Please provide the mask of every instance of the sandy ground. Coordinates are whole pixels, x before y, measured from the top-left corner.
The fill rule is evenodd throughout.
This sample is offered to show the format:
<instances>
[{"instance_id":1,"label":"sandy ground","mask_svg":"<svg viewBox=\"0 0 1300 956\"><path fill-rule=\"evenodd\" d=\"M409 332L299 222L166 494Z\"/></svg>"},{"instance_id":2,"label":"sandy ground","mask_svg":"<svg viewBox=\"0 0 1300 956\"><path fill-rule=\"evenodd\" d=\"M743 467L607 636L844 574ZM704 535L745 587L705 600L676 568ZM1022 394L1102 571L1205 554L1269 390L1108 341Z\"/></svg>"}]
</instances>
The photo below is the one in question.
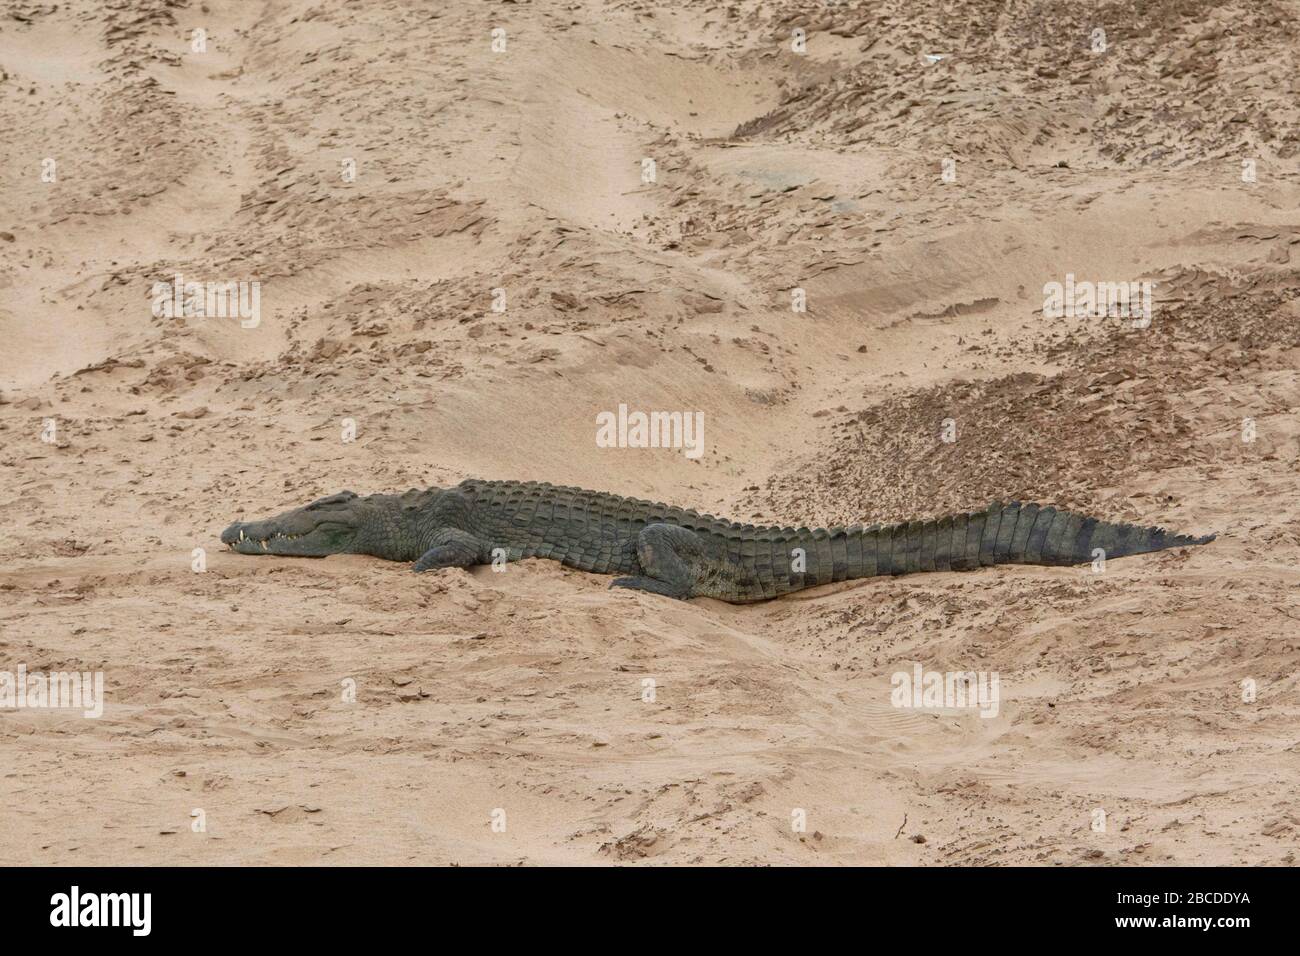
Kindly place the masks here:
<instances>
[{"instance_id":1,"label":"sandy ground","mask_svg":"<svg viewBox=\"0 0 1300 956\"><path fill-rule=\"evenodd\" d=\"M0 863L87 864L1294 864L1300 825L1300 473L1299 2L735 2L408 3L395 0L5 0L0 18L0 670L104 672L105 711L0 709ZM1210 546L1075 568L1007 567L851 582L748 608L630 593L546 561L421 576L373 558L249 559L220 550L221 528L345 488L365 493L453 483L467 476L545 480L672 502L747 521L818 524L914 519L1018 497L1220 538ZM937 671L997 671L1002 692L997 717L893 707L890 675L918 664ZM594 415L618 407L704 412L707 452L596 447ZM1043 286L1068 274L1095 281L1155 280L1154 322L1044 315ZM261 321L153 315L150 288L174 277L260 283Z\"/></svg>"}]
</instances>

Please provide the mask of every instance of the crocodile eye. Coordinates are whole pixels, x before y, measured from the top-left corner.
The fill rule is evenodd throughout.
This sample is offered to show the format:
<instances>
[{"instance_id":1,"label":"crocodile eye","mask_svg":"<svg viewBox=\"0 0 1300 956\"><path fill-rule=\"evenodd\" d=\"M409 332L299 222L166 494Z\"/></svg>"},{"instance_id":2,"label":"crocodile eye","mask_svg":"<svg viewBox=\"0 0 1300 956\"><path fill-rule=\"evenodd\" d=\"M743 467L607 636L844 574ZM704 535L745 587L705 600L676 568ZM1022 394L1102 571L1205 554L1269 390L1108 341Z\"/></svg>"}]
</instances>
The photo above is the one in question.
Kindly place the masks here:
<instances>
[{"instance_id":1,"label":"crocodile eye","mask_svg":"<svg viewBox=\"0 0 1300 956\"><path fill-rule=\"evenodd\" d=\"M344 491L318 500L306 506L305 510L310 512L323 507L345 504L357 498L357 494L350 491Z\"/></svg>"}]
</instances>

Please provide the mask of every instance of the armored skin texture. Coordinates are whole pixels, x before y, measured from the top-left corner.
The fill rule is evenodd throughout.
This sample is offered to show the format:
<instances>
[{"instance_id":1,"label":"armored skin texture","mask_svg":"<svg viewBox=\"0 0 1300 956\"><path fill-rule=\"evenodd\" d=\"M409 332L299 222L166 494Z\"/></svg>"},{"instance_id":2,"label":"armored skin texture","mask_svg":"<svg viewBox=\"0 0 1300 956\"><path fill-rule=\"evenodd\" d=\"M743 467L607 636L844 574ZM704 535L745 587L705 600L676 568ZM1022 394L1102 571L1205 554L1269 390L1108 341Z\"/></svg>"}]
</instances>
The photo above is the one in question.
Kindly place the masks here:
<instances>
[{"instance_id":1,"label":"armored skin texture","mask_svg":"<svg viewBox=\"0 0 1300 956\"><path fill-rule=\"evenodd\" d=\"M234 523L223 532L222 541L240 554L316 557L348 552L413 563L416 571L546 557L587 572L618 575L611 584L680 599L709 597L737 604L763 601L806 588L852 579L926 571L958 571L999 564L1071 565L1091 562L1100 554L1108 559L1210 542L1214 538L1173 534L1159 528L1108 522L1043 505L995 502L983 511L885 526L818 529L742 525L689 510L600 492L543 483L468 479L455 487L363 496L344 491L262 521Z\"/></svg>"}]
</instances>

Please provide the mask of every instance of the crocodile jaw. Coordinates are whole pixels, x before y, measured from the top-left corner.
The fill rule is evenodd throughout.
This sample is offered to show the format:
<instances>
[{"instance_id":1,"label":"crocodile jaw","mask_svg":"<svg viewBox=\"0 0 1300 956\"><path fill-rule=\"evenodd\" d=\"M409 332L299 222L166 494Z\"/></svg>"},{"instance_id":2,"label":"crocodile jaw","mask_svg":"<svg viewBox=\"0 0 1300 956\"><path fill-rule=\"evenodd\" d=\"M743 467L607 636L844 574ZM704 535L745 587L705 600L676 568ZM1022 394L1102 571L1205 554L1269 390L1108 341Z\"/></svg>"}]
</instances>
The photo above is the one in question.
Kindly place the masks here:
<instances>
[{"instance_id":1,"label":"crocodile jaw","mask_svg":"<svg viewBox=\"0 0 1300 956\"><path fill-rule=\"evenodd\" d=\"M296 534L267 527L272 522L261 522L247 523L235 522L222 533L221 539L231 550L248 555L267 554L287 556L320 557L339 552L330 548L324 535L312 531Z\"/></svg>"},{"instance_id":2,"label":"crocodile jaw","mask_svg":"<svg viewBox=\"0 0 1300 956\"><path fill-rule=\"evenodd\" d=\"M349 492L344 492L261 521L232 523L221 535L221 541L236 552L253 555L264 554L307 557L320 557L351 551L363 522L362 499Z\"/></svg>"}]
</instances>

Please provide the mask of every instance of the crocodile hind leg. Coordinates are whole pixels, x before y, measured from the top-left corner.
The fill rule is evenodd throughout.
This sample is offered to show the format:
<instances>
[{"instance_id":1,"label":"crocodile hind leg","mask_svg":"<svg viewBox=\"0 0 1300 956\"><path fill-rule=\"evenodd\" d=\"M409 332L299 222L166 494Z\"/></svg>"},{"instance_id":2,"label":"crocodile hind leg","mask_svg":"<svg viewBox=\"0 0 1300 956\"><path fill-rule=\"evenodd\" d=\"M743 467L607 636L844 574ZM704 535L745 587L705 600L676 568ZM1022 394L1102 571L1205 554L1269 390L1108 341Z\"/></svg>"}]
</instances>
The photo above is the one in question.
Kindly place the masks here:
<instances>
[{"instance_id":1,"label":"crocodile hind leg","mask_svg":"<svg viewBox=\"0 0 1300 956\"><path fill-rule=\"evenodd\" d=\"M637 543L637 556L643 575L616 578L610 586L640 590L684 600L693 596L701 562L708 558L702 540L691 530L673 525L655 523L648 525L639 532Z\"/></svg>"},{"instance_id":2,"label":"crocodile hind leg","mask_svg":"<svg viewBox=\"0 0 1300 956\"><path fill-rule=\"evenodd\" d=\"M429 541L430 546L412 567L414 571L419 572L448 567L467 567L480 563L484 550L482 543L474 536L460 529L448 528L436 532Z\"/></svg>"}]
</instances>

